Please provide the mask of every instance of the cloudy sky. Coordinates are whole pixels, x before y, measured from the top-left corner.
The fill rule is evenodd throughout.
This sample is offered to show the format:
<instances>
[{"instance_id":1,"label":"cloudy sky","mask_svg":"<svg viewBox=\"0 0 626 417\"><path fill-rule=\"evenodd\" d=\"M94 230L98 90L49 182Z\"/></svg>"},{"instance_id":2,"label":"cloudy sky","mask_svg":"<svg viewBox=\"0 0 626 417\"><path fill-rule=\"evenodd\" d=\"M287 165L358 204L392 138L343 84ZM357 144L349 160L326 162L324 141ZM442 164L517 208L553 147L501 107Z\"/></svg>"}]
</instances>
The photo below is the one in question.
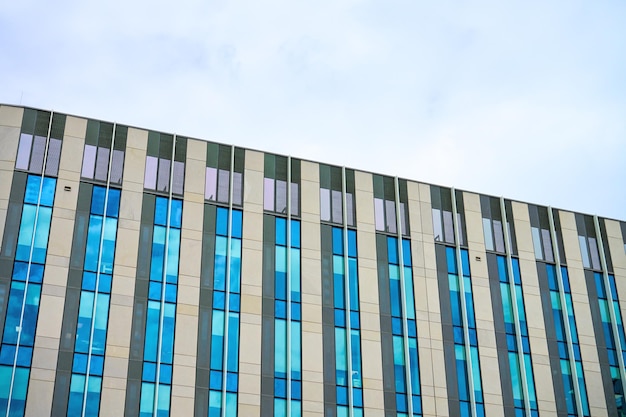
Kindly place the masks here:
<instances>
[{"instance_id":1,"label":"cloudy sky","mask_svg":"<svg viewBox=\"0 0 626 417\"><path fill-rule=\"evenodd\" d=\"M91 2L58 0L54 2L23 0L3 3L0 13L0 102L42 108L269 151L458 188L626 220L626 4L623 0L477 1L326 1L130 1Z\"/></svg>"}]
</instances>

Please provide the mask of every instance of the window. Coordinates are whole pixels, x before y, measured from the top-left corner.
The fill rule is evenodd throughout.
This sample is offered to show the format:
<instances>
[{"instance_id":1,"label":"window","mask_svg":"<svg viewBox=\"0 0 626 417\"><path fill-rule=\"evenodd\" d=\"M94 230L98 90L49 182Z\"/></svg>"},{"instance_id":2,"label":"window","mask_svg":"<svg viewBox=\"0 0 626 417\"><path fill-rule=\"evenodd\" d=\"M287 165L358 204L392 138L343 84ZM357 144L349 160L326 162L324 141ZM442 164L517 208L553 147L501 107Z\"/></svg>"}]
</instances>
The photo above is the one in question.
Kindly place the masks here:
<instances>
[{"instance_id":1,"label":"window","mask_svg":"<svg viewBox=\"0 0 626 417\"><path fill-rule=\"evenodd\" d=\"M240 148L235 148L234 162L234 166L231 168L231 160L233 147L224 145L209 143L207 146L205 194L205 200L228 204L230 197L230 188L232 185L233 203L234 206L242 206L243 202L243 182L244 160L245 151ZM231 170L232 172L232 183L231 180Z\"/></svg>"},{"instance_id":2,"label":"window","mask_svg":"<svg viewBox=\"0 0 626 417\"><path fill-rule=\"evenodd\" d=\"M437 186L431 186L431 198L433 225L433 233L435 242L450 244L455 244L456 240L454 227L451 189ZM460 245L465 245L464 234L463 199L461 192L456 191L457 213L457 223L459 226L459 231Z\"/></svg>"},{"instance_id":3,"label":"window","mask_svg":"<svg viewBox=\"0 0 626 417\"><path fill-rule=\"evenodd\" d=\"M127 133L128 127L90 120L88 122L87 129L81 174L82 178L104 182L108 180L110 175L110 184L121 185L122 179ZM115 130L115 139L113 142L113 136Z\"/></svg>"},{"instance_id":4,"label":"window","mask_svg":"<svg viewBox=\"0 0 626 417\"><path fill-rule=\"evenodd\" d=\"M343 224L344 218L343 197L342 193L343 185L342 168L320 164L320 217L321 221L330 222L337 224ZM354 178L354 171L346 168L345 189L346 187L345 201L347 217L346 222L348 226L355 226L355 218L354 195L355 191Z\"/></svg>"},{"instance_id":5,"label":"window","mask_svg":"<svg viewBox=\"0 0 626 417\"><path fill-rule=\"evenodd\" d=\"M45 159L45 175L57 177L60 159L62 140L64 132L66 116L61 114L54 114L50 125L51 114L47 112L29 109L25 109L23 118L20 138L16 160L16 169L27 171L34 174L42 174Z\"/></svg>"},{"instance_id":6,"label":"window","mask_svg":"<svg viewBox=\"0 0 626 417\"><path fill-rule=\"evenodd\" d=\"M300 200L299 196L300 184L300 160L265 153L264 196L264 210L280 214L287 215L288 210L287 201L289 195L290 201L290 216L300 216L299 204ZM291 162L291 178L289 182L289 194L288 192L288 171L287 166L289 159Z\"/></svg>"},{"instance_id":7,"label":"window","mask_svg":"<svg viewBox=\"0 0 626 417\"><path fill-rule=\"evenodd\" d=\"M179 196L183 196L187 139L183 137L174 137L171 135L149 131L144 182L144 188L162 193L169 193L171 180L172 193ZM173 149L175 153L172 155Z\"/></svg>"},{"instance_id":8,"label":"window","mask_svg":"<svg viewBox=\"0 0 626 417\"><path fill-rule=\"evenodd\" d=\"M408 236L409 232L408 227L408 214L406 209L408 201L407 188L405 180L398 180L399 196L399 210L396 209L396 198L394 178L375 175L373 176L374 188L374 203L375 225L377 231L393 234L398 234L397 227L398 223L397 218L397 214L399 211L401 231L403 236Z\"/></svg>"}]
</instances>

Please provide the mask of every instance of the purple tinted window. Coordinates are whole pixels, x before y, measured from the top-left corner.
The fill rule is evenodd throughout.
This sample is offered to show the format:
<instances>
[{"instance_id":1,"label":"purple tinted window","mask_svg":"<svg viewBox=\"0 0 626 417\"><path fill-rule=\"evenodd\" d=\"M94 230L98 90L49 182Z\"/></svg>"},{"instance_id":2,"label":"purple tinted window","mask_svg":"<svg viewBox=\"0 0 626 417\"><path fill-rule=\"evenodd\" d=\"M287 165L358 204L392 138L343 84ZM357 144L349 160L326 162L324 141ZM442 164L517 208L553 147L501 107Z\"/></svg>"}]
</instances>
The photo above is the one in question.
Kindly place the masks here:
<instances>
[{"instance_id":1,"label":"purple tinted window","mask_svg":"<svg viewBox=\"0 0 626 417\"><path fill-rule=\"evenodd\" d=\"M97 154L96 166L95 171L95 179L102 181L107 181L108 170L110 151L108 148L98 147Z\"/></svg>"},{"instance_id":2,"label":"purple tinted window","mask_svg":"<svg viewBox=\"0 0 626 417\"><path fill-rule=\"evenodd\" d=\"M205 199L212 201L216 201L217 177L217 171L215 168L207 167L205 177L206 182L205 183Z\"/></svg>"},{"instance_id":3,"label":"purple tinted window","mask_svg":"<svg viewBox=\"0 0 626 417\"><path fill-rule=\"evenodd\" d=\"M242 174L237 172L233 173L233 205L242 205L243 187Z\"/></svg>"},{"instance_id":4,"label":"purple tinted window","mask_svg":"<svg viewBox=\"0 0 626 417\"><path fill-rule=\"evenodd\" d=\"M497 252L504 253L505 251L503 231L502 225L501 221L497 220L494 220L493 223L495 242L495 249Z\"/></svg>"},{"instance_id":5,"label":"purple tinted window","mask_svg":"<svg viewBox=\"0 0 626 417\"><path fill-rule=\"evenodd\" d=\"M264 178L264 210L274 211L274 180L269 178Z\"/></svg>"},{"instance_id":6,"label":"purple tinted window","mask_svg":"<svg viewBox=\"0 0 626 417\"><path fill-rule=\"evenodd\" d=\"M375 198L374 200L375 216L375 227L377 231L385 231L385 227L384 226L385 223L384 218L384 204L382 199Z\"/></svg>"},{"instance_id":7,"label":"purple tinted window","mask_svg":"<svg viewBox=\"0 0 626 417\"><path fill-rule=\"evenodd\" d=\"M299 184L295 183L291 183L291 193L290 197L291 203L291 215L299 216Z\"/></svg>"},{"instance_id":8,"label":"purple tinted window","mask_svg":"<svg viewBox=\"0 0 626 417\"><path fill-rule=\"evenodd\" d=\"M147 156L146 161L145 175L144 182L144 188L155 190L156 186L157 171L158 161L157 157Z\"/></svg>"},{"instance_id":9,"label":"purple tinted window","mask_svg":"<svg viewBox=\"0 0 626 417\"><path fill-rule=\"evenodd\" d=\"M407 217L404 203L400 203L400 211L401 229L401 233L404 235L408 235L407 224Z\"/></svg>"},{"instance_id":10,"label":"purple tinted window","mask_svg":"<svg viewBox=\"0 0 626 417\"><path fill-rule=\"evenodd\" d=\"M118 150L114 150L113 153L112 162L110 171L110 182L117 184L121 184L122 182L123 169L124 159L124 151Z\"/></svg>"},{"instance_id":11,"label":"purple tinted window","mask_svg":"<svg viewBox=\"0 0 626 417\"><path fill-rule=\"evenodd\" d=\"M276 205L275 210L276 212L286 214L287 212L287 183L284 181L276 180Z\"/></svg>"},{"instance_id":12,"label":"purple tinted window","mask_svg":"<svg viewBox=\"0 0 626 417\"><path fill-rule=\"evenodd\" d=\"M34 141L31 160L30 164L29 171L35 173L40 174L42 170L45 151L46 142L46 138L39 136L35 136Z\"/></svg>"},{"instance_id":13,"label":"purple tinted window","mask_svg":"<svg viewBox=\"0 0 626 417\"><path fill-rule=\"evenodd\" d=\"M347 220L347 224L351 226L355 226L354 211L353 195L351 193L347 193L346 196L346 204Z\"/></svg>"},{"instance_id":14,"label":"purple tinted window","mask_svg":"<svg viewBox=\"0 0 626 417\"><path fill-rule=\"evenodd\" d=\"M183 195L184 184L185 166L184 162L174 161L173 172L172 187L172 191L174 194Z\"/></svg>"},{"instance_id":15,"label":"purple tinted window","mask_svg":"<svg viewBox=\"0 0 626 417\"><path fill-rule=\"evenodd\" d=\"M397 224L395 208L395 202L386 200L385 203L387 227L387 231L391 233L397 233Z\"/></svg>"},{"instance_id":16,"label":"purple tinted window","mask_svg":"<svg viewBox=\"0 0 626 417\"><path fill-rule=\"evenodd\" d=\"M31 150L32 142L32 135L26 134L21 134L17 156L16 165L16 169L20 169L27 170L28 168Z\"/></svg>"},{"instance_id":17,"label":"purple tinted window","mask_svg":"<svg viewBox=\"0 0 626 417\"><path fill-rule=\"evenodd\" d=\"M342 212L342 195L341 191L332 190L331 194L332 202L332 222L337 223L343 223Z\"/></svg>"},{"instance_id":18,"label":"purple tinted window","mask_svg":"<svg viewBox=\"0 0 626 417\"><path fill-rule=\"evenodd\" d=\"M85 145L84 153L83 158L83 164L81 174L82 177L86 178L93 179L94 174L96 154L97 148L92 145Z\"/></svg>"},{"instance_id":19,"label":"purple tinted window","mask_svg":"<svg viewBox=\"0 0 626 417\"><path fill-rule=\"evenodd\" d=\"M541 229L542 239L543 243L543 247L545 255L545 260L552 262L554 261L553 256L550 233L549 231L545 229Z\"/></svg>"},{"instance_id":20,"label":"purple tinted window","mask_svg":"<svg viewBox=\"0 0 626 417\"><path fill-rule=\"evenodd\" d=\"M330 190L322 188L320 190L320 219L323 221L330 221L331 216L330 201Z\"/></svg>"},{"instance_id":21,"label":"purple tinted window","mask_svg":"<svg viewBox=\"0 0 626 417\"><path fill-rule=\"evenodd\" d=\"M218 194L217 198L218 202L228 203L229 199L229 183L230 175L229 171L225 170L218 170Z\"/></svg>"},{"instance_id":22,"label":"purple tinted window","mask_svg":"<svg viewBox=\"0 0 626 417\"><path fill-rule=\"evenodd\" d=\"M441 216L441 211L438 209L432 209L433 229L434 240L437 242L443 241L443 236Z\"/></svg>"},{"instance_id":23,"label":"purple tinted window","mask_svg":"<svg viewBox=\"0 0 626 417\"><path fill-rule=\"evenodd\" d=\"M444 238L446 243L455 243L454 232L453 221L453 217L451 211L443 211Z\"/></svg>"},{"instance_id":24,"label":"purple tinted window","mask_svg":"<svg viewBox=\"0 0 626 417\"><path fill-rule=\"evenodd\" d=\"M61 140L57 139L51 138L49 142L47 155L46 164L45 174L51 176L57 176L58 172L61 150Z\"/></svg>"},{"instance_id":25,"label":"purple tinted window","mask_svg":"<svg viewBox=\"0 0 626 417\"><path fill-rule=\"evenodd\" d=\"M157 180L157 191L161 191L165 192L169 191L170 171L170 165L171 163L169 159L159 158L159 162Z\"/></svg>"}]
</instances>

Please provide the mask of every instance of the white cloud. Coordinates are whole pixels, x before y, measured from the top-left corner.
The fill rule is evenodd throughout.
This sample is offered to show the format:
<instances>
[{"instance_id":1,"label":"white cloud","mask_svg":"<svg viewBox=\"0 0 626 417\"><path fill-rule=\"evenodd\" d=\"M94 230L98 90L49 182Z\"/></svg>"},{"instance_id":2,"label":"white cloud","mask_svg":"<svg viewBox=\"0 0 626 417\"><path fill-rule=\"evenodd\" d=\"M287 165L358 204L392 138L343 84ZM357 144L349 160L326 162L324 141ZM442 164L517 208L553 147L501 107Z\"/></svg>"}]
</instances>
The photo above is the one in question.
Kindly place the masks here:
<instances>
[{"instance_id":1,"label":"white cloud","mask_svg":"<svg viewBox=\"0 0 626 417\"><path fill-rule=\"evenodd\" d=\"M109 2L96 5L62 0L48 7L29 1L6 4L0 17L0 101L41 107L256 148L378 172L619 218L626 218L626 91L626 5L618 1L595 3L557 1L544 3L479 1L438 3L350 1L291 2L279 0L264 2L189 1L177 2Z\"/></svg>"}]
</instances>

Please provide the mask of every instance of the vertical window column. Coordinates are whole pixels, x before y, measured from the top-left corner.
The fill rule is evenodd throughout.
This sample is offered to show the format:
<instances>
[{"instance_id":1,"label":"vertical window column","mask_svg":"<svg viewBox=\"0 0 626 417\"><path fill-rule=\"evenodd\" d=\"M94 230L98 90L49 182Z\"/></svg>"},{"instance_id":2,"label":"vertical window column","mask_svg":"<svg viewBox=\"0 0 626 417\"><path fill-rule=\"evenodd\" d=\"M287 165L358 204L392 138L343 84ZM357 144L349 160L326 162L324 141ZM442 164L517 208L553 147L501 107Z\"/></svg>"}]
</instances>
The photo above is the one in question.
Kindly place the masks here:
<instances>
[{"instance_id":1,"label":"vertical window column","mask_svg":"<svg viewBox=\"0 0 626 417\"><path fill-rule=\"evenodd\" d=\"M468 250L461 248L462 235L460 229L460 215L457 204L456 191L451 188L451 206L453 214L453 223L455 247L446 247L446 256L447 262L454 337L458 390L461 416L484 417L484 404L480 368L477 336Z\"/></svg>"},{"instance_id":2,"label":"vertical window column","mask_svg":"<svg viewBox=\"0 0 626 417\"><path fill-rule=\"evenodd\" d=\"M22 212L10 286L0 349L0 415L7 416L20 415L24 413L34 345L40 298L56 184L56 179L35 175L28 175L24 196Z\"/></svg>"},{"instance_id":3,"label":"vertical window column","mask_svg":"<svg viewBox=\"0 0 626 417\"><path fill-rule=\"evenodd\" d=\"M606 405L610 408L615 405L618 415L626 415L626 406L624 392L626 381L625 357L626 353L626 340L615 280L614 276L610 271L609 259L604 249L602 232L597 216L589 216L577 214L576 218L580 247L590 300L595 297L597 301L597 307L592 306L592 316L596 322L596 342L599 347L604 345L606 352L599 351L600 358L606 357L608 361L608 370L605 362L601 361L601 369L605 383L605 389L608 398L609 391L613 391L614 401L612 405L610 400Z\"/></svg>"},{"instance_id":4,"label":"vertical window column","mask_svg":"<svg viewBox=\"0 0 626 417\"><path fill-rule=\"evenodd\" d=\"M552 208L548 207L546 211L548 216L549 237L542 231L540 239L533 234L534 245L536 249L540 240L544 241L542 248L549 248L544 253L554 254L555 265L546 264L552 309L554 318L559 354L560 368L567 407L568 417L588 417L590 413L579 343L567 268L563 263L565 259L561 257L561 246L557 234L555 218ZM541 254L535 249L536 257ZM545 242L551 238L552 244Z\"/></svg>"},{"instance_id":5,"label":"vertical window column","mask_svg":"<svg viewBox=\"0 0 626 417\"><path fill-rule=\"evenodd\" d=\"M42 285L54 200L58 170L66 117L62 115L25 108L23 115L20 138L16 159L12 195L15 222L20 221L16 237L14 226L7 225L5 235L11 242L3 247L3 262L7 267L12 264L12 268L2 271L2 291L4 295L0 301L0 378L0 415L13 416L23 415L25 409Z\"/></svg>"},{"instance_id":6,"label":"vertical window column","mask_svg":"<svg viewBox=\"0 0 626 417\"><path fill-rule=\"evenodd\" d=\"M97 416L99 408L106 339L116 237L119 208L120 190L101 187L93 187L84 266L79 305L67 415Z\"/></svg>"},{"instance_id":7,"label":"vertical window column","mask_svg":"<svg viewBox=\"0 0 626 417\"><path fill-rule=\"evenodd\" d=\"M417 345L417 338L410 241L402 237L408 234L406 182L401 182L396 178L374 176L374 204L378 246L379 268L384 268L384 274L379 269L379 285L381 301L381 329L391 329L391 334L385 332L381 338L383 354L390 349L393 372L388 371L385 376L387 389L393 389L395 396L385 400L385 408L390 412L394 411L397 417L418 416L422 414L421 394Z\"/></svg>"},{"instance_id":8,"label":"vertical window column","mask_svg":"<svg viewBox=\"0 0 626 417\"><path fill-rule=\"evenodd\" d=\"M265 154L264 202L264 210L273 214L264 216L264 281L269 280L274 282L264 282L264 295L263 310L271 314L264 314L263 334L274 336L274 345L270 347L264 335L263 349L262 370L265 381L263 388L262 413L279 417L286 416L300 416L302 412L301 325L300 221L292 217L299 215L300 161L285 157ZM267 386L273 378L273 387ZM270 354L274 359L267 358Z\"/></svg>"}]
</instances>

